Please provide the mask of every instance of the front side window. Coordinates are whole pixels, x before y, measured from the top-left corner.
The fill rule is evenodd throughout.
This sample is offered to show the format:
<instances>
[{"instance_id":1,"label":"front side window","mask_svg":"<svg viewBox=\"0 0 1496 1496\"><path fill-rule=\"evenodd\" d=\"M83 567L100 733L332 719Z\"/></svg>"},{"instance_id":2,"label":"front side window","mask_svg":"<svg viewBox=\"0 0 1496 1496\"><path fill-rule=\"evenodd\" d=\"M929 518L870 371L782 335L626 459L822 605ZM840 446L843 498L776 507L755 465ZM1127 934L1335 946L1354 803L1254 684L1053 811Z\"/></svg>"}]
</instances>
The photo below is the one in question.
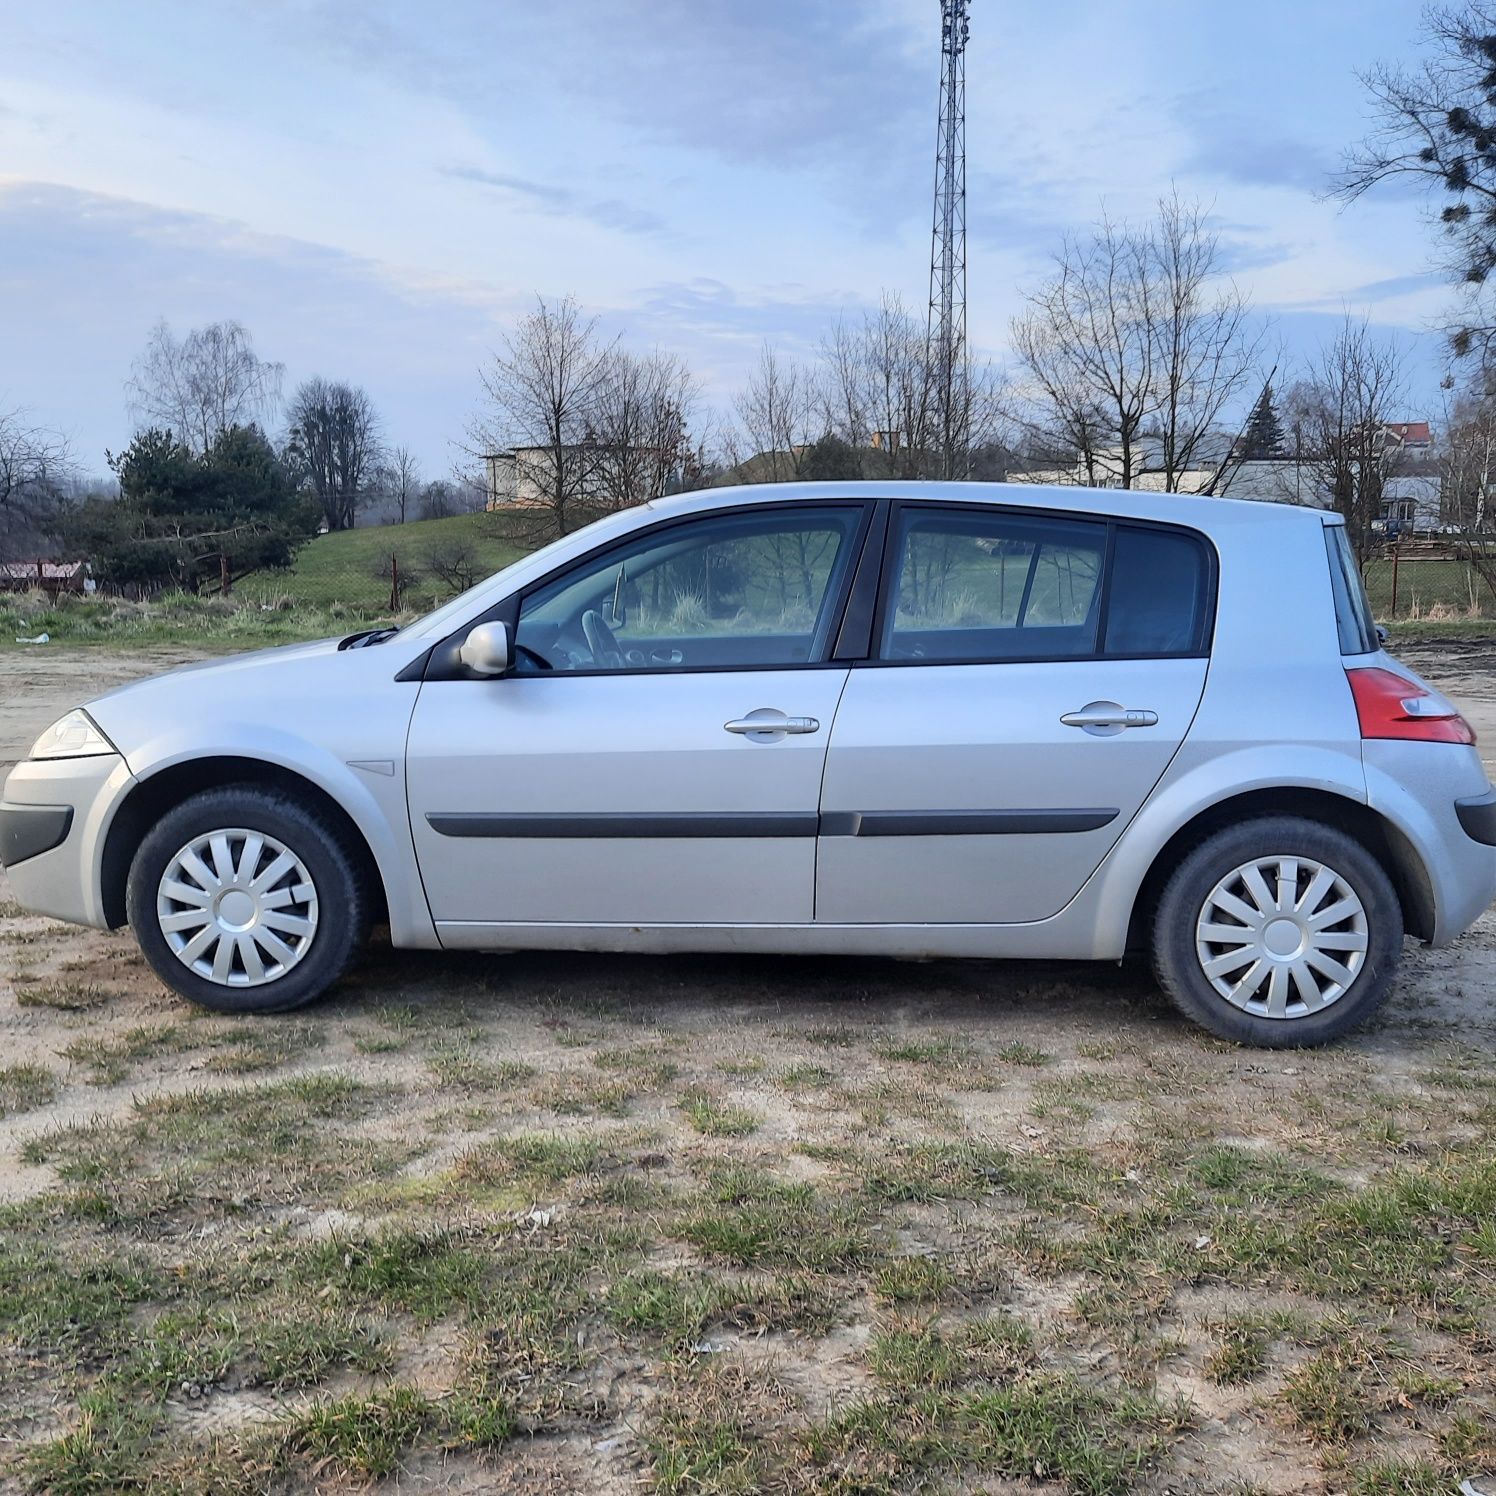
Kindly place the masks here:
<instances>
[{"instance_id":1,"label":"front side window","mask_svg":"<svg viewBox=\"0 0 1496 1496\"><path fill-rule=\"evenodd\" d=\"M784 507L765 512L716 514L661 529L586 562L523 598L516 632L517 672L759 668L819 662L828 656L835 609L862 514L860 506Z\"/></svg>"},{"instance_id":2,"label":"front side window","mask_svg":"<svg viewBox=\"0 0 1496 1496\"><path fill-rule=\"evenodd\" d=\"M966 511L905 510L900 517L881 650L883 659L946 662L1087 656L1096 652L1101 580L1108 530L1104 523Z\"/></svg>"}]
</instances>

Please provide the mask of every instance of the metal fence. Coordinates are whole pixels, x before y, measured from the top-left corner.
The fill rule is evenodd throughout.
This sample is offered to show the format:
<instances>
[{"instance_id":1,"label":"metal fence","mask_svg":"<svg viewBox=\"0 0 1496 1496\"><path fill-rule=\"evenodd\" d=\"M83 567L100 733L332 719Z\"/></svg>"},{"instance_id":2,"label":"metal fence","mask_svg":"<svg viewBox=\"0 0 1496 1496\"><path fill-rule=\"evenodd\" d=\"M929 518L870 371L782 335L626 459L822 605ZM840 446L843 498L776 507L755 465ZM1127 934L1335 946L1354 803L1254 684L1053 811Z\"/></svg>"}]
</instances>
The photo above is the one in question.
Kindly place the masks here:
<instances>
[{"instance_id":1,"label":"metal fence","mask_svg":"<svg viewBox=\"0 0 1496 1496\"><path fill-rule=\"evenodd\" d=\"M1361 571L1374 614L1379 620L1450 621L1496 617L1496 594L1468 562L1454 556L1448 547L1416 542L1387 548L1367 560Z\"/></svg>"}]
</instances>

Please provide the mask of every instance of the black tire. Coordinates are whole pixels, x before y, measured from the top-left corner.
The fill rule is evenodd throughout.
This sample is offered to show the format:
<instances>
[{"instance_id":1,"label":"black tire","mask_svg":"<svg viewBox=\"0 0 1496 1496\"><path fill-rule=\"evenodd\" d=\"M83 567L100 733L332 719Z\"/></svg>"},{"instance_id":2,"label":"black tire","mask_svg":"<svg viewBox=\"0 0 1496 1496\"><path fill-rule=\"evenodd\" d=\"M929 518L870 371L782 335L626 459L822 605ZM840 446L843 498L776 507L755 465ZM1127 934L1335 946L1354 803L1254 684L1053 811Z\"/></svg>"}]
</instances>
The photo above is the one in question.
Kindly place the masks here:
<instances>
[{"instance_id":1,"label":"black tire","mask_svg":"<svg viewBox=\"0 0 1496 1496\"><path fill-rule=\"evenodd\" d=\"M1215 832L1192 849L1169 877L1156 910L1153 928L1153 959L1158 982L1179 1011L1220 1038L1264 1048L1310 1047L1332 1041L1366 1021L1385 1001L1395 976L1403 941L1403 918L1397 894L1384 868L1362 844L1339 830L1307 818L1285 815L1258 818ZM1311 858L1340 876L1360 900L1364 911L1366 948L1363 964L1341 994L1319 1009L1296 1016L1268 1018L1236 1006L1217 990L1204 970L1196 944L1197 925L1207 901L1221 879L1257 858Z\"/></svg>"},{"instance_id":2,"label":"black tire","mask_svg":"<svg viewBox=\"0 0 1496 1496\"><path fill-rule=\"evenodd\" d=\"M320 812L288 792L253 784L239 784L199 792L165 814L144 838L132 859L126 890L127 919L144 954L161 981L187 999L216 1011L239 1014L284 1012L317 999L343 975L368 935L373 902L360 850L349 845L345 833ZM316 888L319 914L306 952L281 975L256 986L229 986L200 975L177 957L157 919L157 895L165 870L176 854L198 837L223 828L240 828L272 836L300 859Z\"/></svg>"}]
</instances>

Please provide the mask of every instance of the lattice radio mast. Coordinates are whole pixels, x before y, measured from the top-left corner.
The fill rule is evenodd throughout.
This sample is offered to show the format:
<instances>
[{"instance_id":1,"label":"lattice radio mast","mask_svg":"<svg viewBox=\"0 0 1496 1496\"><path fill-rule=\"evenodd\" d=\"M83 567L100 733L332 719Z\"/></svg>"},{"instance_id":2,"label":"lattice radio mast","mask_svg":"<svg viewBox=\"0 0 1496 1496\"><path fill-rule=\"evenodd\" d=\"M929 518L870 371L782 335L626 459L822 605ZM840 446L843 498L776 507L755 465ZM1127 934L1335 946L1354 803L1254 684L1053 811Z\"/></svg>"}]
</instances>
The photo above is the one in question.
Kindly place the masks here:
<instances>
[{"instance_id":1,"label":"lattice radio mast","mask_svg":"<svg viewBox=\"0 0 1496 1496\"><path fill-rule=\"evenodd\" d=\"M941 449L941 477L964 478L969 472L969 424L966 334L965 50L968 42L970 0L941 0L941 73L933 219L928 336L935 378L936 430Z\"/></svg>"}]
</instances>

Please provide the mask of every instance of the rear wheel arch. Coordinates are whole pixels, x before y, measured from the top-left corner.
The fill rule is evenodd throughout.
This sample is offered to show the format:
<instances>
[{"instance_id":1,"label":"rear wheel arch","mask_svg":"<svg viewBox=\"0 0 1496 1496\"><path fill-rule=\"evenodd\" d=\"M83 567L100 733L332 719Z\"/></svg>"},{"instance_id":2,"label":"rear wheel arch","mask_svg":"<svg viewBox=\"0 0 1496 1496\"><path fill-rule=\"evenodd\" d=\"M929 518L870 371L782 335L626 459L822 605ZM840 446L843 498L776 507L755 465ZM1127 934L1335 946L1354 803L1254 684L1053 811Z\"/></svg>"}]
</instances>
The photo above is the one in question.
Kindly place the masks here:
<instances>
[{"instance_id":1,"label":"rear wheel arch","mask_svg":"<svg viewBox=\"0 0 1496 1496\"><path fill-rule=\"evenodd\" d=\"M1298 816L1325 824L1354 838L1377 860L1393 884L1400 904L1406 933L1421 939L1432 939L1435 925L1435 906L1431 882L1418 852L1400 829L1366 804L1332 792L1299 787L1251 790L1225 799L1199 812L1173 835L1156 856L1135 897L1128 933L1128 950L1141 951L1148 947L1154 911L1170 875L1198 844L1217 831L1249 819L1273 815Z\"/></svg>"},{"instance_id":2,"label":"rear wheel arch","mask_svg":"<svg viewBox=\"0 0 1496 1496\"><path fill-rule=\"evenodd\" d=\"M378 898L373 921L382 924L388 915L383 873L365 835L345 808L325 789L292 770L258 759L234 756L212 756L174 764L138 782L117 810L107 832L101 862L103 908L110 929L126 924L126 886L131 862L144 836L161 816L198 792L235 785L252 785L282 791L317 811L335 827L353 855L362 863L369 887Z\"/></svg>"}]
</instances>

